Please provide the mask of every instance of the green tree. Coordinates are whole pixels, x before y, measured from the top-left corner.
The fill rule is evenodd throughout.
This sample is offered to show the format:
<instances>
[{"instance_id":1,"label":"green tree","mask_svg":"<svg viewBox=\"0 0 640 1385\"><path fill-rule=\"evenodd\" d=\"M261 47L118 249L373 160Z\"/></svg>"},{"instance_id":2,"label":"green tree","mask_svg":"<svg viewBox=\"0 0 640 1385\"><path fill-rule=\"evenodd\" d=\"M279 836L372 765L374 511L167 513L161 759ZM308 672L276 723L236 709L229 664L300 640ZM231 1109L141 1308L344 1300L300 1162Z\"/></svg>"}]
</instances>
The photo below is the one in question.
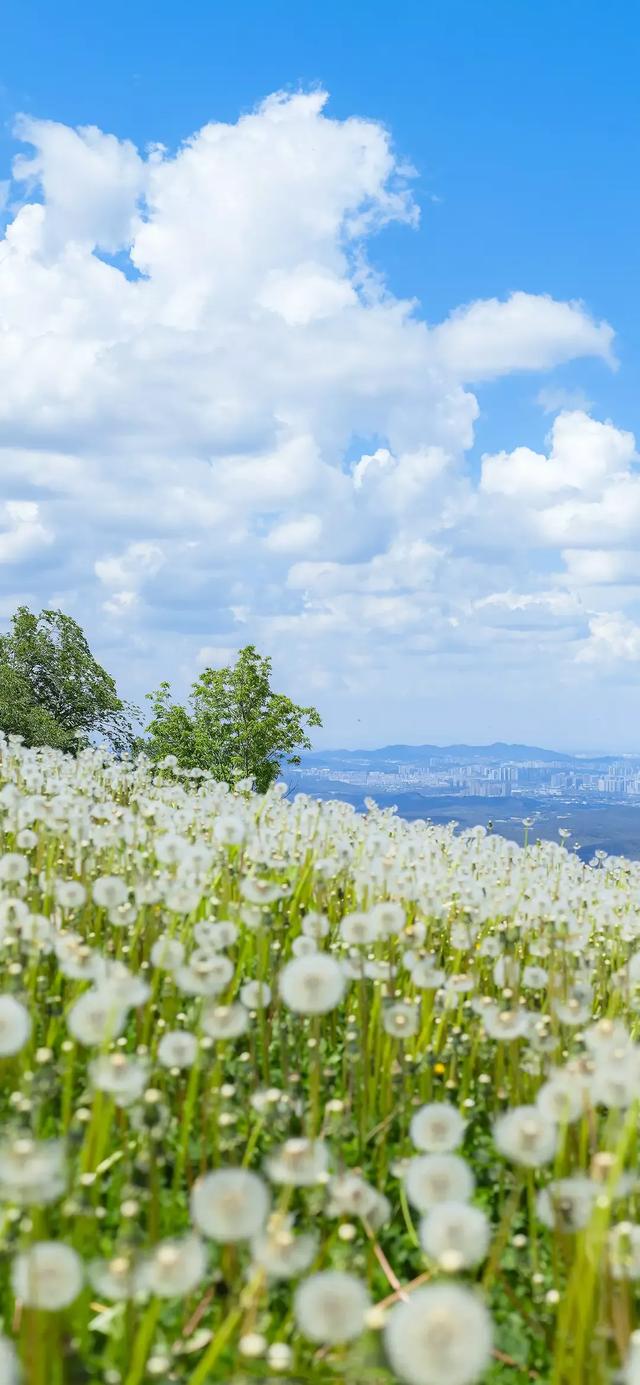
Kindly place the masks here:
<instances>
[{"instance_id":1,"label":"green tree","mask_svg":"<svg viewBox=\"0 0 640 1385\"><path fill-rule=\"evenodd\" d=\"M48 745L74 753L95 738L104 739L117 754L132 747L133 739L131 720L136 710L118 696L114 680L98 663L92 654L82 629L72 617L58 610L43 610L36 616L24 605L13 614L10 632L0 636L0 729L6 734L21 734L27 746Z\"/></svg>"},{"instance_id":2,"label":"green tree","mask_svg":"<svg viewBox=\"0 0 640 1385\"><path fill-rule=\"evenodd\" d=\"M259 654L252 644L240 650L236 664L220 669L205 669L192 686L187 708L173 703L168 682L162 683L157 691L148 695L153 707L153 716L148 728L148 738L141 746L154 762L174 755L181 768L200 768L229 783L246 777L252 779L258 791L264 792L278 777L282 763L300 764L298 749L311 747L307 728L321 726L322 722L315 708L296 705L290 698L271 689L272 660Z\"/></svg>"}]
</instances>

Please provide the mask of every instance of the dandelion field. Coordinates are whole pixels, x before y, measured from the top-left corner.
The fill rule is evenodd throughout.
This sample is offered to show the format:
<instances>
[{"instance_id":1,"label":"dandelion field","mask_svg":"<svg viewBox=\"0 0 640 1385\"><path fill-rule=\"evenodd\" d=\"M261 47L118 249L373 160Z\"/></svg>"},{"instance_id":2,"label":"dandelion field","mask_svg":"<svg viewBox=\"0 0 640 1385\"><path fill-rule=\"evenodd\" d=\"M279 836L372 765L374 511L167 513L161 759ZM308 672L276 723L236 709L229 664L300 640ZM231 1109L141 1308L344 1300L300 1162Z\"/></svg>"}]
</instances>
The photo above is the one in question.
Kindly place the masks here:
<instances>
[{"instance_id":1,"label":"dandelion field","mask_svg":"<svg viewBox=\"0 0 640 1385\"><path fill-rule=\"evenodd\" d=\"M94 750L71 756L4 743L0 771L0 941L4 963L0 991L0 1385L109 1385L304 1382L349 1385L502 1385L529 1380L569 1385L640 1382L637 1282L640 1278L639 1102L640 864L601 855L591 867L558 843L515 844L484 833L405 822L371 804L365 817L343 804L287 797L281 784L259 797L243 782L232 791L200 772L115 761Z\"/></svg>"}]
</instances>

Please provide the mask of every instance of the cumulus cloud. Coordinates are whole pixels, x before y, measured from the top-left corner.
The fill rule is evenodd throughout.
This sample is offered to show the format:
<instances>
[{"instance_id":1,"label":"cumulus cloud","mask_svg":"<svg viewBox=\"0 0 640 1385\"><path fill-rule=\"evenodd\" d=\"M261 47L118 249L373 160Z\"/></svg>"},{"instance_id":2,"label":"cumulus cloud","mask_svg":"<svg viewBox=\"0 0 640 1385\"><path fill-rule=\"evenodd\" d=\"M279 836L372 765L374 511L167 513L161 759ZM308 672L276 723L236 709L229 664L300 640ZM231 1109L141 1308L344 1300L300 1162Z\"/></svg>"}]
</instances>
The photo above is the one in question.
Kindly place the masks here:
<instances>
[{"instance_id":1,"label":"cumulus cloud","mask_svg":"<svg viewBox=\"0 0 640 1385\"><path fill-rule=\"evenodd\" d=\"M36 502L28 500L18 501L6 501L0 508L0 563L13 568L33 558L38 549L51 543L53 536L40 517L40 508Z\"/></svg>"},{"instance_id":2,"label":"cumulus cloud","mask_svg":"<svg viewBox=\"0 0 640 1385\"><path fill-rule=\"evenodd\" d=\"M587 355L613 364L612 328L592 317L585 305L522 292L458 307L441 323L428 323L416 302L397 298L373 261L376 231L392 221L413 229L419 220L408 167L397 155L389 132L373 119L331 119L322 91L273 96L234 123L210 122L172 152L157 146L143 151L109 133L21 116L15 133L25 147L14 162L8 200L13 213L0 246L0 467L6 501L0 513L0 604L22 588L45 603L55 593L105 646L128 691L138 695L175 667L185 678L206 660L223 662L248 638L268 648L298 694L317 686L338 717L354 697L391 699L390 669L405 700L433 681L434 660L468 691L489 650L522 668L530 632L538 668L548 658L571 662L596 640L603 586L626 606L640 516L640 487L632 436L580 407L562 408L544 453L523 445L484 457L479 478L469 459L482 398L468 387L517 370L543 371Z\"/></svg>"},{"instance_id":3,"label":"cumulus cloud","mask_svg":"<svg viewBox=\"0 0 640 1385\"><path fill-rule=\"evenodd\" d=\"M131 241L138 199L143 191L144 164L133 144L104 133L94 126L73 129L56 122L20 116L14 129L18 138L33 149L32 157L20 156L13 161L13 178L16 183L25 185L24 191L41 189L47 210L42 223L41 244L52 256L75 244L114 253Z\"/></svg>"},{"instance_id":4,"label":"cumulus cloud","mask_svg":"<svg viewBox=\"0 0 640 1385\"><path fill-rule=\"evenodd\" d=\"M581 410L561 413L554 423L550 436L549 455L541 455L525 447L483 458L481 485L485 492L499 494L546 507L552 501L556 501L564 495L600 496L610 484L627 479L631 463L636 459L634 435L622 431L611 424L594 420Z\"/></svg>"},{"instance_id":5,"label":"cumulus cloud","mask_svg":"<svg viewBox=\"0 0 640 1385\"><path fill-rule=\"evenodd\" d=\"M589 623L589 636L576 655L578 662L589 664L602 664L607 665L618 662L635 663L640 662L640 625L620 614L603 612L593 617Z\"/></svg>"},{"instance_id":6,"label":"cumulus cloud","mask_svg":"<svg viewBox=\"0 0 640 1385\"><path fill-rule=\"evenodd\" d=\"M493 378L517 370L543 370L580 356L599 356L612 363L613 330L608 324L595 322L582 304L557 302L550 297L515 291L505 302L494 299L476 302L456 310L433 333L438 357L461 379L471 382Z\"/></svg>"}]
</instances>

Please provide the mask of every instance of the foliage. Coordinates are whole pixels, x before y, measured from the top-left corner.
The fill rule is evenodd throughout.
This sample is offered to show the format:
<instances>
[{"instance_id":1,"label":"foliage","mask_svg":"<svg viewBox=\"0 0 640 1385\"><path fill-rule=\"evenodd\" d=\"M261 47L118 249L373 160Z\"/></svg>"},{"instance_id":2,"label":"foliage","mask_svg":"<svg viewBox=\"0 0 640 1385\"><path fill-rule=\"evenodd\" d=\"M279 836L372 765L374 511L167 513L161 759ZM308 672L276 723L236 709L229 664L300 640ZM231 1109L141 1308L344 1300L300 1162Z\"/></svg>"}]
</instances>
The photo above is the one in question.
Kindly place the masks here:
<instances>
[{"instance_id":1,"label":"foliage","mask_svg":"<svg viewBox=\"0 0 640 1385\"><path fill-rule=\"evenodd\" d=\"M114 680L95 660L81 628L72 617L58 610L43 610L37 616L21 605L12 617L10 633L0 636L0 729L7 735L21 735L27 746L44 745L73 752L97 736L118 753L129 749L133 741L130 720L135 711L118 696Z\"/></svg>"},{"instance_id":2,"label":"foliage","mask_svg":"<svg viewBox=\"0 0 640 1385\"><path fill-rule=\"evenodd\" d=\"M179 768L110 760L101 752L30 749L0 740L0 1377L3 1385L138 1385L160 1379L179 1385L243 1385L280 1379L300 1385L507 1385L536 1379L542 1385L637 1385L639 1377L640 1270L639 1117L640 864L604 855L591 867L557 843L514 844L494 835L403 821L374 805L362 816L342 802L288 801L278 783L261 796ZM454 1231L433 1243L433 1221L452 1216ZM342 1276L323 1305L319 1281L326 1272ZM350 1329L336 1341L336 1317Z\"/></svg>"},{"instance_id":3,"label":"foliage","mask_svg":"<svg viewBox=\"0 0 640 1385\"><path fill-rule=\"evenodd\" d=\"M235 665L219 669L206 668L192 685L188 708L172 702L169 682L163 682L155 693L149 695L154 710L146 741L140 744L154 762L173 756L180 767L211 771L217 779L231 784L243 778L249 778L259 792L264 792L277 779L282 763L299 764L301 759L296 749L312 747L306 727L318 727L323 723L314 707L296 705L290 698L271 689L272 660L259 654L252 644L241 649Z\"/></svg>"}]
</instances>

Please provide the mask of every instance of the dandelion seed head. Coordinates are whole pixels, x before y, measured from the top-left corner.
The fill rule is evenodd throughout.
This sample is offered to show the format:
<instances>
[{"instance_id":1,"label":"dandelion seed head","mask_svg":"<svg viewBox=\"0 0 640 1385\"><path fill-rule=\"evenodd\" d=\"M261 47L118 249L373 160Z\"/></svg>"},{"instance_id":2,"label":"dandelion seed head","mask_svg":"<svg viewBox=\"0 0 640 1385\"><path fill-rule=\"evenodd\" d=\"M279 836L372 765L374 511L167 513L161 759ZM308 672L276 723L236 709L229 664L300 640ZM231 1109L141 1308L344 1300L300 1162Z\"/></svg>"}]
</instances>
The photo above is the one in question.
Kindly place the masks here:
<instances>
[{"instance_id":1,"label":"dandelion seed head","mask_svg":"<svg viewBox=\"0 0 640 1385\"><path fill-rule=\"evenodd\" d=\"M318 1273L302 1281L294 1295L294 1312L298 1328L302 1335L311 1341L324 1344L337 1344L350 1341L361 1334L370 1301L365 1285L353 1275L335 1270L327 1270Z\"/></svg>"},{"instance_id":2,"label":"dandelion seed head","mask_svg":"<svg viewBox=\"0 0 640 1385\"><path fill-rule=\"evenodd\" d=\"M197 1229L213 1240L224 1242L248 1240L260 1233L268 1215L270 1202L268 1190L261 1178L253 1172L240 1168L227 1167L204 1175L197 1180L191 1191L191 1215Z\"/></svg>"},{"instance_id":3,"label":"dandelion seed head","mask_svg":"<svg viewBox=\"0 0 640 1385\"><path fill-rule=\"evenodd\" d=\"M406 1301L395 1305L388 1316L385 1327L385 1346L390 1365L400 1380L409 1385L470 1385L481 1377L489 1363L493 1336L490 1316L480 1299L471 1291L461 1286L436 1284L417 1289Z\"/></svg>"}]
</instances>

